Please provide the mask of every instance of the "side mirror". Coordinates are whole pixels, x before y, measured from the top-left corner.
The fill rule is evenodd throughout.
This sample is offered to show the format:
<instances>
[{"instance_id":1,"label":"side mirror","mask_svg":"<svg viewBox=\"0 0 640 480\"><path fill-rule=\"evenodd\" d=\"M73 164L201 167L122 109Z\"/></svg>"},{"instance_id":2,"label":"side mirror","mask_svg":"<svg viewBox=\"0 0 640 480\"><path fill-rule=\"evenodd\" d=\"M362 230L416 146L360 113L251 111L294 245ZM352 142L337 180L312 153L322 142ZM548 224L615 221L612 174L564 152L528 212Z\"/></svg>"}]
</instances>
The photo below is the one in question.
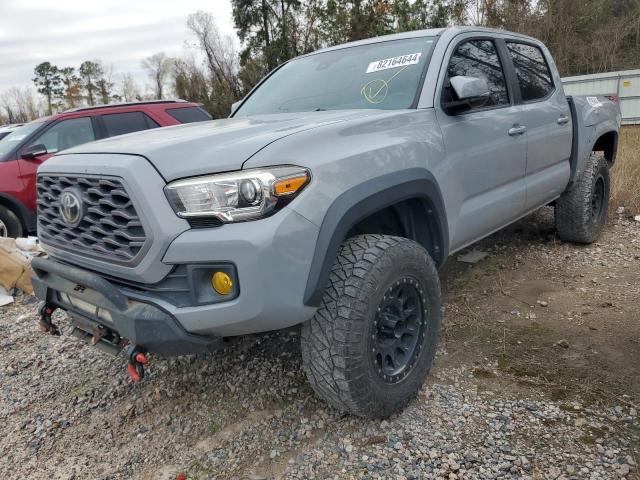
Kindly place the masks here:
<instances>
[{"instance_id":1,"label":"side mirror","mask_svg":"<svg viewBox=\"0 0 640 480\"><path fill-rule=\"evenodd\" d=\"M486 80L482 78L462 76L451 77L450 82L452 87L460 100L468 99L472 99L480 97L488 97L490 94L489 88Z\"/></svg>"},{"instance_id":2,"label":"side mirror","mask_svg":"<svg viewBox=\"0 0 640 480\"><path fill-rule=\"evenodd\" d=\"M490 91L486 80L483 78L463 76L456 76L449 79L450 87L455 93L457 100L448 101L443 103L443 109L452 114L460 113L471 108L484 105L490 98Z\"/></svg>"},{"instance_id":3,"label":"side mirror","mask_svg":"<svg viewBox=\"0 0 640 480\"><path fill-rule=\"evenodd\" d=\"M48 153L46 146L43 144L35 144L30 146L21 154L21 158L27 160L31 160L35 159L40 156L45 155Z\"/></svg>"},{"instance_id":4,"label":"side mirror","mask_svg":"<svg viewBox=\"0 0 640 480\"><path fill-rule=\"evenodd\" d=\"M235 102L231 105L230 114L231 115L233 115L243 101L243 99L240 100Z\"/></svg>"}]
</instances>

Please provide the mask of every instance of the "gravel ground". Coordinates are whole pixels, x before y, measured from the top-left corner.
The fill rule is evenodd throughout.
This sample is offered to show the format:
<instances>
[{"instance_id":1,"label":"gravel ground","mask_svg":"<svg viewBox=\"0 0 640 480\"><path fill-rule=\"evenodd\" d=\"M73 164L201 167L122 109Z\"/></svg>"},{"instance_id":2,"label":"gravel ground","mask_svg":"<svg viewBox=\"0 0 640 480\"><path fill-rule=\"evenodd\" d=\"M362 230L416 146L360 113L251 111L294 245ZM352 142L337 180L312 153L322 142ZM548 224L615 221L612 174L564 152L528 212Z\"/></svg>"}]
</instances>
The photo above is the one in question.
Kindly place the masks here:
<instances>
[{"instance_id":1,"label":"gravel ground","mask_svg":"<svg viewBox=\"0 0 640 480\"><path fill-rule=\"evenodd\" d=\"M445 324L435 369L418 398L402 413L385 421L370 421L343 415L317 400L305 381L300 364L299 333L295 330L246 339L215 355L164 360L153 358L145 381L137 386L127 380L124 357L112 358L68 336L56 338L40 334L35 328L37 304L33 297L21 296L13 306L0 308L0 474L4 478L55 479L108 478L174 479L180 472L193 479L218 478L408 478L478 479L485 478L580 478L591 479L638 478L640 434L638 427L639 312L640 224L620 217L612 223L600 244L579 248L556 241L546 218L533 217L479 244L490 256L472 267L454 261L444 270ZM513 365L537 365L538 371L513 371ZM566 364L574 368L561 377L550 375ZM56 318L68 333L68 325L62 313ZM557 396L557 384L572 387ZM535 324L535 335L519 331Z\"/></svg>"}]
</instances>

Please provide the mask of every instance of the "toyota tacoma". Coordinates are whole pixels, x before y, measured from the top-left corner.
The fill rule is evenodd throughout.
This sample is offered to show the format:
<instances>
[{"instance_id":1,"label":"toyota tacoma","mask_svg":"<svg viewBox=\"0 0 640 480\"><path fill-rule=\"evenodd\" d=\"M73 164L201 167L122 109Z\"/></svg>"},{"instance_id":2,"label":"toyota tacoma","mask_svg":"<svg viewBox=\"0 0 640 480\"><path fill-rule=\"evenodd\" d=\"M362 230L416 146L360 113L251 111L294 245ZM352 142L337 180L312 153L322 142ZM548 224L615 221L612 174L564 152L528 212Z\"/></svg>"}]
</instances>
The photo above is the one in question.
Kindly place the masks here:
<instances>
[{"instance_id":1,"label":"toyota tacoma","mask_svg":"<svg viewBox=\"0 0 640 480\"><path fill-rule=\"evenodd\" d=\"M239 336L301 325L302 363L310 384L321 398L341 410L367 417L385 417L404 407L420 389L433 363L442 312L438 270L448 256L545 205L553 205L558 236L567 242L588 243L596 240L606 220L610 185L609 171L615 160L621 115L615 96L567 97L550 53L540 41L516 33L469 27L407 32L340 45L295 58L273 71L233 108L229 118L126 135L65 150L38 168L38 234L48 257L33 259L34 287L43 304L39 321L43 331L58 332L50 317L57 308L69 312L74 334L113 354L126 347L130 374L139 381L149 354L171 356L212 351Z\"/></svg>"}]
</instances>

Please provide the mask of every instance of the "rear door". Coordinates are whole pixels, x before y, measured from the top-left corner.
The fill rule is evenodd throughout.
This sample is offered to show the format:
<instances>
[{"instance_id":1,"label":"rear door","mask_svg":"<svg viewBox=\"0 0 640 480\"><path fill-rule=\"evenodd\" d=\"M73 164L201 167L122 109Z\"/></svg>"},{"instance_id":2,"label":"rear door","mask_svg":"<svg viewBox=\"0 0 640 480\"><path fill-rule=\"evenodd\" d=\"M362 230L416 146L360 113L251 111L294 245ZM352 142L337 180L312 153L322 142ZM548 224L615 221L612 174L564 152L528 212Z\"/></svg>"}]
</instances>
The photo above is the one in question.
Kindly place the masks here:
<instances>
[{"instance_id":1,"label":"rear door","mask_svg":"<svg viewBox=\"0 0 640 480\"><path fill-rule=\"evenodd\" d=\"M521 127L522 107L516 104L511 86L504 69L504 45L499 39L466 35L448 47L445 61L446 71L441 72L435 105L436 113L445 144L447 174L441 176L444 182L441 186L449 210L451 242L451 251L456 250L500 228L522 215L525 201L526 135ZM454 76L476 77L485 79L491 93L487 102L455 115L446 112L442 107L442 103L453 94L448 79Z\"/></svg>"},{"instance_id":2,"label":"rear door","mask_svg":"<svg viewBox=\"0 0 640 480\"><path fill-rule=\"evenodd\" d=\"M140 111L132 111L128 112L124 112L99 115L98 122L100 130L100 138L107 138L111 137L159 127L159 124L145 113Z\"/></svg>"},{"instance_id":3,"label":"rear door","mask_svg":"<svg viewBox=\"0 0 640 480\"><path fill-rule=\"evenodd\" d=\"M570 161L572 138L571 113L559 77L555 78L552 72L558 71L555 67L551 68L552 62L549 53L537 44L507 39L506 46L509 58L513 65L518 87L517 93L522 103L523 113L523 122L527 129L526 210L532 210L557 198L565 190L570 174Z\"/></svg>"}]
</instances>

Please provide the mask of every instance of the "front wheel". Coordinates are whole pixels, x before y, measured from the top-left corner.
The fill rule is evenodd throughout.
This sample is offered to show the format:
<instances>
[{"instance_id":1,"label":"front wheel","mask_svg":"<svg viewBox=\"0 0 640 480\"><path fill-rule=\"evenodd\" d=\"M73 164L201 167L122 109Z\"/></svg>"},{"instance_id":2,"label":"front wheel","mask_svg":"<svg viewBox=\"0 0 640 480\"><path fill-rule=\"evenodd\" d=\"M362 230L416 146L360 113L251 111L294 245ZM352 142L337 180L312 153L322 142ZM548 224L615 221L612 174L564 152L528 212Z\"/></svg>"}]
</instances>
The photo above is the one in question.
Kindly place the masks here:
<instances>
[{"instance_id":1,"label":"front wheel","mask_svg":"<svg viewBox=\"0 0 640 480\"><path fill-rule=\"evenodd\" d=\"M313 388L320 397L338 409L360 416L372 418L386 417L405 407L420 389L432 366L441 319L441 303L439 277L434 262L424 248L409 239L383 235L360 235L349 239L343 244L332 268L330 280L320 307L313 318L302 327L302 352L304 369Z\"/></svg>"},{"instance_id":2,"label":"front wheel","mask_svg":"<svg viewBox=\"0 0 640 480\"><path fill-rule=\"evenodd\" d=\"M555 223L559 237L564 241L589 244L597 240L606 221L609 202L610 184L609 166L607 160L601 155L592 153L585 168L572 187L557 200L555 207Z\"/></svg>"}]
</instances>

